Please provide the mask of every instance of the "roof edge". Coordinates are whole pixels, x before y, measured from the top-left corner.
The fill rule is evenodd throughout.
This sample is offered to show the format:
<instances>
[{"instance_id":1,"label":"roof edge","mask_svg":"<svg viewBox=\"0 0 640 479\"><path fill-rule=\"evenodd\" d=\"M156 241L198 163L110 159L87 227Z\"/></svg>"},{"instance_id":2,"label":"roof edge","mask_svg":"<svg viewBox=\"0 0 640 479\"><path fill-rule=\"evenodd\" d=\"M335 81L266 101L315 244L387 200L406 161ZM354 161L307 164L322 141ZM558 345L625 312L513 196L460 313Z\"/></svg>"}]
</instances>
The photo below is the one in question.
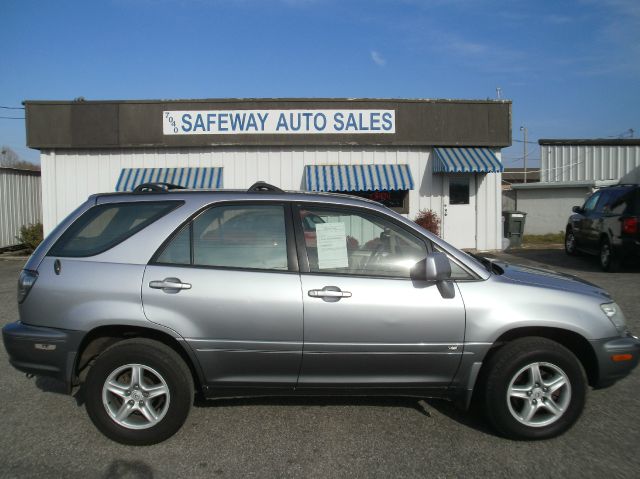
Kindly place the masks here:
<instances>
[{"instance_id":1,"label":"roof edge","mask_svg":"<svg viewBox=\"0 0 640 479\"><path fill-rule=\"evenodd\" d=\"M244 98L239 97L237 98L199 98L169 99L140 99L118 100L89 100L85 99L77 100L23 100L22 105L61 105L84 104L154 104L177 103L203 103L207 102L224 103L251 102L330 102L374 102L421 103L450 103L473 104L511 104L512 100L470 99L439 99L417 98L352 98L296 97L253 98L249 97Z\"/></svg>"},{"instance_id":2,"label":"roof edge","mask_svg":"<svg viewBox=\"0 0 640 479\"><path fill-rule=\"evenodd\" d=\"M618 138L614 139L610 138L596 138L592 139L538 139L538 145L561 145L566 146L573 145L578 146L582 145L595 146L640 146L640 139L632 138L624 139Z\"/></svg>"}]
</instances>

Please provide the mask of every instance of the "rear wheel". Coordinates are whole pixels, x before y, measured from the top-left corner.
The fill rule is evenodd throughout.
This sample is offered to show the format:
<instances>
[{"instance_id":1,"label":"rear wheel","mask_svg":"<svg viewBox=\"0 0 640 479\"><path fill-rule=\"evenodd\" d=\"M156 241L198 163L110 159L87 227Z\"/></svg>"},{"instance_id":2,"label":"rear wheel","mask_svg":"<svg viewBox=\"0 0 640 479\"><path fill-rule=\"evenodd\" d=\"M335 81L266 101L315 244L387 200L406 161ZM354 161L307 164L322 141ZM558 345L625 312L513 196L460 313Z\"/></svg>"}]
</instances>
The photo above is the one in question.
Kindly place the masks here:
<instances>
[{"instance_id":1,"label":"rear wheel","mask_svg":"<svg viewBox=\"0 0 640 479\"><path fill-rule=\"evenodd\" d=\"M98 429L108 437L120 443L134 445L145 445L158 443L172 436L183 424L193 403L194 387L190 370L179 355L165 344L146 339L132 339L120 342L104 351L97 359L89 372L86 383L86 406L88 414Z\"/></svg>"},{"instance_id":2,"label":"rear wheel","mask_svg":"<svg viewBox=\"0 0 640 479\"><path fill-rule=\"evenodd\" d=\"M618 257L614 254L614 251L608 239L604 239L601 243L600 248L600 252L599 256L601 268L605 271L612 272L619 270L620 266L620 261Z\"/></svg>"},{"instance_id":3,"label":"rear wheel","mask_svg":"<svg viewBox=\"0 0 640 479\"><path fill-rule=\"evenodd\" d=\"M545 338L529 337L513 341L499 349L487 365L488 371L485 388L485 411L490 422L498 432L507 437L518 439L544 439L557 436L568 430L580 416L585 404L587 381L583 368L575 356L563 346Z\"/></svg>"}]
</instances>

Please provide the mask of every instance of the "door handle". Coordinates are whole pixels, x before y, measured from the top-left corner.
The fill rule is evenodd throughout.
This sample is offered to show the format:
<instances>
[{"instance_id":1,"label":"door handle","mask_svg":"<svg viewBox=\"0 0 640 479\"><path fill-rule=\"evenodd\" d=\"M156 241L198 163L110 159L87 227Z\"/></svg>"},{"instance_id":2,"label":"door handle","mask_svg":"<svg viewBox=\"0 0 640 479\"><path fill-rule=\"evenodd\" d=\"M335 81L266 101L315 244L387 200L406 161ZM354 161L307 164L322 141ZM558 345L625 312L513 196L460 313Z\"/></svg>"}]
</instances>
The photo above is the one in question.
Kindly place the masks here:
<instances>
[{"instance_id":1,"label":"door handle","mask_svg":"<svg viewBox=\"0 0 640 479\"><path fill-rule=\"evenodd\" d=\"M321 298L325 297L332 298L343 298L343 297L347 298L352 296L352 292L343 291L321 290L310 290L307 294L311 297L316 297Z\"/></svg>"},{"instance_id":2,"label":"door handle","mask_svg":"<svg viewBox=\"0 0 640 479\"><path fill-rule=\"evenodd\" d=\"M333 286L326 286L322 289L313 289L308 291L308 296L315 298L326 298L330 300L338 300L341 298L348 298L352 296L352 292L344 291L340 290L340 288Z\"/></svg>"},{"instance_id":3,"label":"door handle","mask_svg":"<svg viewBox=\"0 0 640 479\"><path fill-rule=\"evenodd\" d=\"M163 280L155 280L149 282L149 287L155 289L161 289L165 292L169 292L173 293L177 292L181 290L186 290L191 289L192 285L188 283L183 283L177 278L166 278Z\"/></svg>"}]
</instances>

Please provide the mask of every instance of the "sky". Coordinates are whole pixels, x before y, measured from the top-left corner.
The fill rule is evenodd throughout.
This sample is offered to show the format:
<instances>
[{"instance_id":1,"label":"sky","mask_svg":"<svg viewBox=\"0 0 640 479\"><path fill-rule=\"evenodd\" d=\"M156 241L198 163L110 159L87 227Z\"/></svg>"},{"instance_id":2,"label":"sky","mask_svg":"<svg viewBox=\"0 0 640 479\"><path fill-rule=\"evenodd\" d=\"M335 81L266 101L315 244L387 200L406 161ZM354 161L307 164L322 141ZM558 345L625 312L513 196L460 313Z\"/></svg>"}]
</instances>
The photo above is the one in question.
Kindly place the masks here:
<instances>
[{"instance_id":1,"label":"sky","mask_svg":"<svg viewBox=\"0 0 640 479\"><path fill-rule=\"evenodd\" d=\"M229 0L139 0L65 1L0 0L0 107L20 107L23 100L70 100L81 96L88 100L290 97L477 99L511 99L513 146L502 151L505 167L522 167L523 137L522 126L528 131L528 166L535 166L539 157L538 138L601 138L640 135L640 0ZM8 145L24 159L37 163L40 152L26 148L24 120L0 118L0 145ZM24 111L0 108L0 117L23 117Z\"/></svg>"}]
</instances>

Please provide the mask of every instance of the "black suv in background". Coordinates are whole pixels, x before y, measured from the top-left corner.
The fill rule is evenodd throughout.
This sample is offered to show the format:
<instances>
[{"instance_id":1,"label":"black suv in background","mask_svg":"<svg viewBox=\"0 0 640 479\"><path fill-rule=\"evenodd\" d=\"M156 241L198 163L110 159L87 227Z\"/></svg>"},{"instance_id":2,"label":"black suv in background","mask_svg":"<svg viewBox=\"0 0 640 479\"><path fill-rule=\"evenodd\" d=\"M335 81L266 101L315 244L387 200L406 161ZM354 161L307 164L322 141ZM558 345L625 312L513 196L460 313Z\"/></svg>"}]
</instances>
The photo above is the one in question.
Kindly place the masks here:
<instances>
[{"instance_id":1,"label":"black suv in background","mask_svg":"<svg viewBox=\"0 0 640 479\"><path fill-rule=\"evenodd\" d=\"M569 219L565 234L565 249L568 254L573 255L582 252L599 256L602 269L606 271L613 271L619 268L623 260L633 256L640 257L640 185L617 185L612 187L601 188L588 197L583 206L573 206L573 214Z\"/></svg>"}]
</instances>

